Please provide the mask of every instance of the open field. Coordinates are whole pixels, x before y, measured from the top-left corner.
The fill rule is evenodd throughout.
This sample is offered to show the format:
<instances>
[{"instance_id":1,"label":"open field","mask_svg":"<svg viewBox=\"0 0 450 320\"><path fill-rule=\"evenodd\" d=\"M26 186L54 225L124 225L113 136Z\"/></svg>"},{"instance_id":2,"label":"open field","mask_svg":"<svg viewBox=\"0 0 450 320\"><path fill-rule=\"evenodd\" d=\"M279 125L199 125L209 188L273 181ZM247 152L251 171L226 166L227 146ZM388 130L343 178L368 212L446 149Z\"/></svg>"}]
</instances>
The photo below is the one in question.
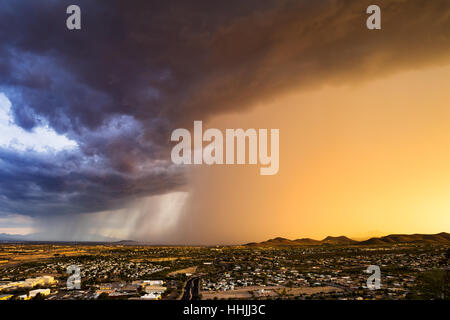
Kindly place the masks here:
<instances>
[{"instance_id":1,"label":"open field","mask_svg":"<svg viewBox=\"0 0 450 320\"><path fill-rule=\"evenodd\" d=\"M192 273L190 274L192 274L196 272L197 268L197 266L193 266L193 267L186 268L174 271L168 274L168 276L174 276L178 274Z\"/></svg>"},{"instance_id":2,"label":"open field","mask_svg":"<svg viewBox=\"0 0 450 320\"><path fill-rule=\"evenodd\" d=\"M216 291L212 292L206 291L201 291L202 299L205 300L211 300L215 298L220 299L249 299L253 296L252 295L249 291L255 290L259 290L255 288L260 288L255 286L256 287L250 287L240 288L235 290L225 291Z\"/></svg>"},{"instance_id":3,"label":"open field","mask_svg":"<svg viewBox=\"0 0 450 320\"><path fill-rule=\"evenodd\" d=\"M330 286L325 286L323 287L306 287L290 288L286 288L286 293L289 295L297 296L302 295L309 295L321 293L326 293L341 292L345 291L342 289Z\"/></svg>"},{"instance_id":4,"label":"open field","mask_svg":"<svg viewBox=\"0 0 450 320\"><path fill-rule=\"evenodd\" d=\"M184 260L191 259L191 257L164 257L160 258L154 258L148 259L148 261L157 262L163 262L179 260Z\"/></svg>"},{"instance_id":5,"label":"open field","mask_svg":"<svg viewBox=\"0 0 450 320\"><path fill-rule=\"evenodd\" d=\"M81 248L53 246L49 245L36 245L36 250L23 249L24 245L19 246L7 245L3 245L0 249L0 262L3 266L10 265L16 265L21 263L37 261L51 259L57 257L73 257L77 256L93 254L92 252L89 252L90 247ZM91 251L95 251L95 253L99 253L100 249L92 247Z\"/></svg>"},{"instance_id":6,"label":"open field","mask_svg":"<svg viewBox=\"0 0 450 320\"><path fill-rule=\"evenodd\" d=\"M262 297L276 297L280 295L284 290L287 295L295 296L308 295L323 293L341 292L344 290L334 287L330 286L316 287L305 287L289 288L282 286L249 286L226 291L201 291L202 299L209 300L217 298L218 299L248 299L259 296ZM261 293L257 293L261 290L264 291Z\"/></svg>"}]
</instances>

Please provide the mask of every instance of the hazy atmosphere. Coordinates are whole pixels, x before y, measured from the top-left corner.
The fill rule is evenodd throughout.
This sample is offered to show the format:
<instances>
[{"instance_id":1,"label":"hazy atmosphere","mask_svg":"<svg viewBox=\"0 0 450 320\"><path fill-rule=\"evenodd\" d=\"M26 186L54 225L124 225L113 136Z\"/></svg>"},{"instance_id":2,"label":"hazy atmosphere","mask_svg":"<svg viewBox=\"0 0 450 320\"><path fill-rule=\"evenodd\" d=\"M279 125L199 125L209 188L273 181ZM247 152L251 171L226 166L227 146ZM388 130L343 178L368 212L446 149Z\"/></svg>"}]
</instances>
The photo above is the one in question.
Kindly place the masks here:
<instances>
[{"instance_id":1,"label":"hazy atmosphere","mask_svg":"<svg viewBox=\"0 0 450 320\"><path fill-rule=\"evenodd\" d=\"M367 30L365 10L372 1L257 0L216 2L136 1L132 8L123 1L26 1L0 1L0 234L23 235L33 240L136 240L159 244L237 244L277 237L322 239L329 235L361 239L393 233L434 233L450 231L450 130L450 1L381 0L383 30ZM202 120L205 128L276 128L280 130L279 173L262 177L255 165L183 166L172 164L170 133L177 128L192 130L194 120ZM83 29L76 33L65 30L65 9L71 3L83 7ZM24 11L35 13L24 20Z\"/></svg>"}]
</instances>

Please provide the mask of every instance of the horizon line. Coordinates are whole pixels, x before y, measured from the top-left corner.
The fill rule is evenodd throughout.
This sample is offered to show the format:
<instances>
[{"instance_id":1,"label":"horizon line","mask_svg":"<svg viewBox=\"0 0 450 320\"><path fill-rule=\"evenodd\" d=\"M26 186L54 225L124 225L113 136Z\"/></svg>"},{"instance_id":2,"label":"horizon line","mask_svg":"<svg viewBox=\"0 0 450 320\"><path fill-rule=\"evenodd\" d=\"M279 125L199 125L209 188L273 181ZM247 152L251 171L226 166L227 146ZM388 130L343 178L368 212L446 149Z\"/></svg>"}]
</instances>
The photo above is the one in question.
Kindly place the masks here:
<instances>
[{"instance_id":1,"label":"horizon line","mask_svg":"<svg viewBox=\"0 0 450 320\"><path fill-rule=\"evenodd\" d=\"M329 235L320 240L307 237L300 237L293 239L286 238L281 236L273 237L260 241L252 241L243 243L235 244L218 243L214 244L157 244L153 244L149 241L141 240L126 239L108 240L47 240L25 239L10 239L12 240L4 239L5 240L0 239L0 243L10 242L11 243L29 242L44 243L93 243L112 244L117 244L129 242L133 242L144 245L153 246L181 246L202 247L225 246L243 246L249 244L260 243L277 239L281 239L291 241L306 239L321 242L329 238L338 238L343 237L356 242L363 242L371 239L397 235L411 236L416 235L431 235L448 234L448 232L443 231L436 233L391 233L379 236L371 236L362 240L356 240L345 235L333 236ZM16 236L21 237L19 236L25 237L33 234L34 233L24 234L25 235L20 234L0 233L0 235Z\"/></svg>"}]
</instances>

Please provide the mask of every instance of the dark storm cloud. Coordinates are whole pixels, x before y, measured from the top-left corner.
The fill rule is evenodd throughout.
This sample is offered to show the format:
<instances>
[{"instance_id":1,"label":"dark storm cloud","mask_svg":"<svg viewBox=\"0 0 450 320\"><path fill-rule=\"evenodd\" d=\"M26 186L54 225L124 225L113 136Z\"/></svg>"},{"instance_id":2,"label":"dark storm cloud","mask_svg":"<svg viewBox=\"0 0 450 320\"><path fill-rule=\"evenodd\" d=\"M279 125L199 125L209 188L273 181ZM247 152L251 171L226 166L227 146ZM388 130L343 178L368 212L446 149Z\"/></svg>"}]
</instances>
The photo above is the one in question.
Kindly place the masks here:
<instances>
[{"instance_id":1,"label":"dark storm cloud","mask_svg":"<svg viewBox=\"0 0 450 320\"><path fill-rule=\"evenodd\" d=\"M167 164L162 169L155 168L146 172L142 172L138 175L128 176L119 173L115 170L109 168L107 163L103 161L84 161L79 154L69 151L63 151L56 154L45 154L29 151L19 153L0 149L0 204L1 212L17 212L33 216L59 214L102 211L108 208L121 208L126 206L131 200L151 194L155 194L168 191L182 184L183 179L179 171Z\"/></svg>"},{"instance_id":2,"label":"dark storm cloud","mask_svg":"<svg viewBox=\"0 0 450 320\"><path fill-rule=\"evenodd\" d=\"M33 214L89 212L123 205L126 199L165 192L183 183L179 172L171 167L168 160L170 130L189 124L195 119L205 120L212 115L233 110L240 110L289 90L320 84L359 80L399 70L449 62L450 42L449 0L378 1L382 9L382 31L368 31L365 26L365 9L372 1L241 0L217 1L33 1L24 1L0 1L0 90L11 100L16 123L27 130L46 123L57 131L77 141L81 152L42 156L31 153L16 154L3 149L0 154L0 191L3 211ZM79 4L82 10L82 31L68 31L65 26L66 7L70 4Z\"/></svg>"}]
</instances>

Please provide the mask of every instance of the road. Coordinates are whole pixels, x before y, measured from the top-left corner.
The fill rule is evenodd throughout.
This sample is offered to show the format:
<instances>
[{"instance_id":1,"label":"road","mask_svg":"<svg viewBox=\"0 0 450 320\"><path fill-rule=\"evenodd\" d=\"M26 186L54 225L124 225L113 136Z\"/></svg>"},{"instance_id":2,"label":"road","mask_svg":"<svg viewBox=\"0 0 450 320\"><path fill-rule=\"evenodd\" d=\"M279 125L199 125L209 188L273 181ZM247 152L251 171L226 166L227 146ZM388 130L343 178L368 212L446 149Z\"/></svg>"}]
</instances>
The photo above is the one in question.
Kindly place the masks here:
<instances>
[{"instance_id":1,"label":"road","mask_svg":"<svg viewBox=\"0 0 450 320\"><path fill-rule=\"evenodd\" d=\"M199 292L200 278L198 277L193 277L187 281L186 285L184 289L184 293L182 297L182 300L198 300L199 296Z\"/></svg>"}]
</instances>

